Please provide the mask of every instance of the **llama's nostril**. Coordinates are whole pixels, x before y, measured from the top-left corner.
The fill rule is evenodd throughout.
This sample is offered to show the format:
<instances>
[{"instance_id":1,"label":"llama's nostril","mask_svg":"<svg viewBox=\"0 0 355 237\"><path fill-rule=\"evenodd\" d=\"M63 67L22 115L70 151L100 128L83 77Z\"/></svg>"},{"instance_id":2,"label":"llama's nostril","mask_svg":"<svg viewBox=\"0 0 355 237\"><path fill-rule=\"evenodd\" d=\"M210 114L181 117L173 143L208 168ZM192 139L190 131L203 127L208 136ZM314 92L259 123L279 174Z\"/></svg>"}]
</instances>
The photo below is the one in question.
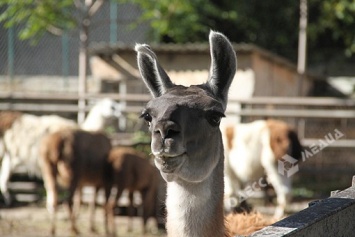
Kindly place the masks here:
<instances>
[{"instance_id":1,"label":"llama's nostril","mask_svg":"<svg viewBox=\"0 0 355 237\"><path fill-rule=\"evenodd\" d=\"M173 138L176 136L180 133L180 127L176 124L174 122L168 121L169 122L164 122L157 125L154 130L154 134L157 136L158 134L163 140L167 138Z\"/></svg>"},{"instance_id":2,"label":"llama's nostril","mask_svg":"<svg viewBox=\"0 0 355 237\"><path fill-rule=\"evenodd\" d=\"M172 129L169 129L166 134L165 138L172 138L176 136L180 133L180 131Z\"/></svg>"}]
</instances>

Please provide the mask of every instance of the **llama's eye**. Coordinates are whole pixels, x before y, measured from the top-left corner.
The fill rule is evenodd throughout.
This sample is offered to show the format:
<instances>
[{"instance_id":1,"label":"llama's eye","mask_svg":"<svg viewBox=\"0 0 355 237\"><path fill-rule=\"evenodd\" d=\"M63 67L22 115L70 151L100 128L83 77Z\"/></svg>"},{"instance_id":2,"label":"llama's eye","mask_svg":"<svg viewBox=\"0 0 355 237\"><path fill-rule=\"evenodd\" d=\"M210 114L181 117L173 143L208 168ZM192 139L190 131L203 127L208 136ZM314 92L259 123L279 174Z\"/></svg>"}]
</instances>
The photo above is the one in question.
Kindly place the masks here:
<instances>
[{"instance_id":1,"label":"llama's eye","mask_svg":"<svg viewBox=\"0 0 355 237\"><path fill-rule=\"evenodd\" d=\"M149 127L152 120L152 118L150 114L146 112L145 112L141 114L140 118L143 118L146 122L148 125Z\"/></svg>"},{"instance_id":2,"label":"llama's eye","mask_svg":"<svg viewBox=\"0 0 355 237\"><path fill-rule=\"evenodd\" d=\"M226 116L223 113L214 111L210 111L212 112L207 113L207 117L206 117L208 122L213 126L219 126L219 125L223 116L224 117Z\"/></svg>"},{"instance_id":3,"label":"llama's eye","mask_svg":"<svg viewBox=\"0 0 355 237\"><path fill-rule=\"evenodd\" d=\"M210 119L210 121L212 124L219 125L220 124L221 118L220 116L214 115L216 116L212 116Z\"/></svg>"}]
</instances>

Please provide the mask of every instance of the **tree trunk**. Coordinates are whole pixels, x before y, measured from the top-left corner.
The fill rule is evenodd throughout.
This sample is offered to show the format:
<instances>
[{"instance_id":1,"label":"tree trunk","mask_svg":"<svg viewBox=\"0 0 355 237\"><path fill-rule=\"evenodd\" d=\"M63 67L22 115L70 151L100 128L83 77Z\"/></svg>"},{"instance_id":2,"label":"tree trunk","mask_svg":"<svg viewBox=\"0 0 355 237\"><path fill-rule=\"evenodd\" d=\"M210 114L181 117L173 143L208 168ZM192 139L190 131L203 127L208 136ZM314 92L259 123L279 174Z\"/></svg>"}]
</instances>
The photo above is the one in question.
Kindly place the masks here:
<instances>
[{"instance_id":1,"label":"tree trunk","mask_svg":"<svg viewBox=\"0 0 355 237\"><path fill-rule=\"evenodd\" d=\"M85 108L86 106L85 97L87 90L87 73L88 51L88 47L89 29L90 21L89 17L85 17L87 18L84 18L81 25L80 34L80 39L79 60L79 69L78 92L79 97L78 104L78 124L82 124L85 118Z\"/></svg>"}]
</instances>

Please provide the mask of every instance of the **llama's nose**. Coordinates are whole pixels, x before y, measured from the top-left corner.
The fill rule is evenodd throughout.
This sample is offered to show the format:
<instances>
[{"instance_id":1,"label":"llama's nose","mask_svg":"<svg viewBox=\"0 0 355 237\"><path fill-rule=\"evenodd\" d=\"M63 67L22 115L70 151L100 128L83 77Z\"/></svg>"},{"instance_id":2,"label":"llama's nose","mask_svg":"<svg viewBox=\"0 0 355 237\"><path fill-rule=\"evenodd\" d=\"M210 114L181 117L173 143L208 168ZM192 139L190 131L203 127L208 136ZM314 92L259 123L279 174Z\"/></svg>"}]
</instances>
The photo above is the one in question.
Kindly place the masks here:
<instances>
[{"instance_id":1,"label":"llama's nose","mask_svg":"<svg viewBox=\"0 0 355 237\"><path fill-rule=\"evenodd\" d=\"M158 133L164 142L165 140L169 139L172 139L177 136L180 132L181 130L179 126L179 125L172 121L166 121L164 122L158 123L154 131L157 135Z\"/></svg>"}]
</instances>

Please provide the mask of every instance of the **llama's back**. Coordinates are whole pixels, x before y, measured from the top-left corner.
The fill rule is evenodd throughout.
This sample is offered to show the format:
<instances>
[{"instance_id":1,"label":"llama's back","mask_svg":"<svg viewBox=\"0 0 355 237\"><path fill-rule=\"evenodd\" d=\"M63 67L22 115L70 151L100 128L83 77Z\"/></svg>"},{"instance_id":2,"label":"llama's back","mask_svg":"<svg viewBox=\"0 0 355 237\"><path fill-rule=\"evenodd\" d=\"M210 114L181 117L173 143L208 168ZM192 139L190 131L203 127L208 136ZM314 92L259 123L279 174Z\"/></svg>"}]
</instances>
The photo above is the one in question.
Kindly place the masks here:
<instances>
[{"instance_id":1,"label":"llama's back","mask_svg":"<svg viewBox=\"0 0 355 237\"><path fill-rule=\"evenodd\" d=\"M110 178L110 174L108 168L108 156L111 149L111 143L108 137L104 133L98 132L88 132L80 130L76 130L74 136L74 140L73 147L75 158L79 164L80 169L81 177L80 185L91 185L95 186L96 185L100 186L104 185L105 180L102 178ZM103 173L109 175L108 177L102 177ZM98 174L100 175L98 178Z\"/></svg>"},{"instance_id":2,"label":"llama's back","mask_svg":"<svg viewBox=\"0 0 355 237\"><path fill-rule=\"evenodd\" d=\"M160 187L161 183L160 175L158 171L150 162L146 155L131 148L125 147L116 147L111 150L109 158L110 164L112 165L114 174L114 182L117 187L128 190L129 192L140 191L143 199L143 219L146 221L150 216L156 218L157 222L162 223L164 222L159 219L163 216L160 209L162 205L160 201L165 199L165 192L159 188L165 189L164 187ZM162 194L162 197L159 195Z\"/></svg>"},{"instance_id":3,"label":"llama's back","mask_svg":"<svg viewBox=\"0 0 355 237\"><path fill-rule=\"evenodd\" d=\"M0 162L6 152L6 147L4 139L5 132L10 129L11 129L12 125L16 122L16 120L22 116L22 113L18 112L8 111L1 111L0 114Z\"/></svg>"},{"instance_id":4,"label":"llama's back","mask_svg":"<svg viewBox=\"0 0 355 237\"><path fill-rule=\"evenodd\" d=\"M42 117L29 114L23 114L12 124L11 128L7 129L4 134L4 142L6 145L6 149L11 158L12 165L13 169L14 167L23 165L29 174L41 176L41 171L39 165L39 148L41 140L44 136L50 133L64 128L65 127L75 127L77 126L73 121L55 116L42 116Z\"/></svg>"},{"instance_id":5,"label":"llama's back","mask_svg":"<svg viewBox=\"0 0 355 237\"><path fill-rule=\"evenodd\" d=\"M46 116L41 116L39 117L40 121L40 123L43 127L44 131L45 129L44 133L50 133L58 131L63 129L74 128L78 128L78 127L77 123L71 120L63 118L59 116L55 115L44 115Z\"/></svg>"},{"instance_id":6,"label":"llama's back","mask_svg":"<svg viewBox=\"0 0 355 237\"><path fill-rule=\"evenodd\" d=\"M78 178L79 186L103 186L105 182L112 178L111 175L108 160L108 154L111 149L111 144L109 138L102 133L96 132L97 133L83 131L76 128L72 129L64 129L50 134L43 139L41 146L41 151L43 162L51 163L53 166L57 167L59 184L64 187L67 187L73 178Z\"/></svg>"}]
</instances>

